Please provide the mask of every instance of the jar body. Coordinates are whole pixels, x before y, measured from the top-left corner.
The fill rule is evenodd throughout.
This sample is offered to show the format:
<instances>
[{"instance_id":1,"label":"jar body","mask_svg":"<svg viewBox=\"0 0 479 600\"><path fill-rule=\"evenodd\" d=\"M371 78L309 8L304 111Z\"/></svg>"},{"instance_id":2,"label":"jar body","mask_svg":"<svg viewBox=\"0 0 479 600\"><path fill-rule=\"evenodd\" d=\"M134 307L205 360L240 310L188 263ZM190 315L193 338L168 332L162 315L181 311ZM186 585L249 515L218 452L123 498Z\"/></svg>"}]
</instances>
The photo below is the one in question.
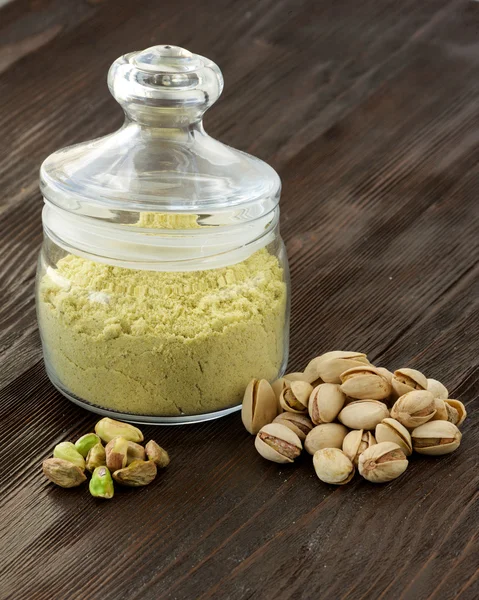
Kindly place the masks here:
<instances>
[{"instance_id":1,"label":"jar body","mask_svg":"<svg viewBox=\"0 0 479 600\"><path fill-rule=\"evenodd\" d=\"M46 368L51 381L68 398L95 412L143 423L181 423L215 418L238 409L247 383L254 377L272 381L283 374L288 360L290 285L285 247L276 228L273 241L239 262L218 268L182 272L125 268L104 260L98 262L59 247L46 230L38 265L36 292L37 312Z\"/></svg>"}]
</instances>

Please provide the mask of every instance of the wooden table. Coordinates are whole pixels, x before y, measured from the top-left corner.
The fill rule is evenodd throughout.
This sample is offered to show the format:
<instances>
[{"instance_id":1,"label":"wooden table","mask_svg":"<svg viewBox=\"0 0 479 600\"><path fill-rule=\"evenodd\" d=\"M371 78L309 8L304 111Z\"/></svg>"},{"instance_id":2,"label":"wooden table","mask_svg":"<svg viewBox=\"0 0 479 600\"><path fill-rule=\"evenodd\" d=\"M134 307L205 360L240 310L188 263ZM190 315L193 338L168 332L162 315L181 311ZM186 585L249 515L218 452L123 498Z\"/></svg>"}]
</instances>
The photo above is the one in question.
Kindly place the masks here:
<instances>
[{"instance_id":1,"label":"wooden table","mask_svg":"<svg viewBox=\"0 0 479 600\"><path fill-rule=\"evenodd\" d=\"M15 599L331 599L470 599L478 597L477 489L479 433L477 411L479 335L478 303L479 139L479 2L460 0L263 0L218 0L162 2L151 0L14 0L0 8L0 209L1 229L0 376L1 446L0 597ZM272 164L283 178L282 230L289 252L293 285L291 370L301 370L312 356L336 348L365 350L374 363L392 368L409 365L443 381L470 411L459 451L439 459L413 458L405 475L388 485L376 486L358 478L339 489L322 483L316 478L308 455L294 468L268 463L258 455L237 414L205 425L144 429L171 452L172 464L150 488L118 493L112 502L95 501L83 488L63 490L48 483L41 474L41 462L58 442L90 431L97 418L70 403L55 391L45 375L34 313L35 262L42 236L38 171L41 161L57 148L113 131L123 118L106 86L107 67L121 54L159 43L182 45L219 63L225 76L226 92L205 120L209 133Z\"/></svg>"}]
</instances>

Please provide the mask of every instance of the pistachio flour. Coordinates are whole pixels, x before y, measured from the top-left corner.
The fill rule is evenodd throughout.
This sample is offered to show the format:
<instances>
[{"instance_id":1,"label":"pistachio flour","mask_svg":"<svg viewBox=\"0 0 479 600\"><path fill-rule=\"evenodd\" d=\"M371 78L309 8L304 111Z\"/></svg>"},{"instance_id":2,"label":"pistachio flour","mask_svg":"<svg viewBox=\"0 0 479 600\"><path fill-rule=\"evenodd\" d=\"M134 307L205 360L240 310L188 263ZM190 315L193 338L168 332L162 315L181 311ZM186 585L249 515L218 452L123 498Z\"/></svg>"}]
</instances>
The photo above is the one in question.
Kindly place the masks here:
<instances>
[{"instance_id":1,"label":"pistachio flour","mask_svg":"<svg viewBox=\"0 0 479 600\"><path fill-rule=\"evenodd\" d=\"M276 258L263 248L241 263L224 268L195 272L162 272L134 270L97 263L69 254L43 276L39 290L38 314L46 361L50 372L64 388L92 404L126 413L171 416L205 413L238 404L249 381L253 376L274 380L283 363L286 290L282 270Z\"/></svg>"}]
</instances>

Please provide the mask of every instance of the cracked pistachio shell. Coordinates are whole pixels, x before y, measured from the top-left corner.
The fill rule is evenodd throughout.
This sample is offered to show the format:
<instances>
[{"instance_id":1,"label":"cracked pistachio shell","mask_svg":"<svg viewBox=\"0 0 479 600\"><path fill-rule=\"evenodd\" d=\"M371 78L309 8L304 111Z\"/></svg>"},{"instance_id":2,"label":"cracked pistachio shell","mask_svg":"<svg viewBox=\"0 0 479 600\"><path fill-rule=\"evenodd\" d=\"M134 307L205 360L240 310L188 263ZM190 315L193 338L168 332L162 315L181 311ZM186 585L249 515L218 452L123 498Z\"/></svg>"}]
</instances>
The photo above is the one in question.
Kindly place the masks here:
<instances>
[{"instance_id":1,"label":"cracked pistachio shell","mask_svg":"<svg viewBox=\"0 0 479 600\"><path fill-rule=\"evenodd\" d=\"M73 464L83 470L85 469L85 461L84 457L80 454L73 443L69 442L63 442L55 446L52 457L65 460Z\"/></svg>"},{"instance_id":2,"label":"cracked pistachio shell","mask_svg":"<svg viewBox=\"0 0 479 600\"><path fill-rule=\"evenodd\" d=\"M396 401L391 410L391 417L398 421L407 428L412 429L432 419L436 412L434 397L431 393L425 390L414 390L403 395Z\"/></svg>"},{"instance_id":3,"label":"cracked pistachio shell","mask_svg":"<svg viewBox=\"0 0 479 600\"><path fill-rule=\"evenodd\" d=\"M146 452L144 447L134 442L129 441L127 449L127 458L126 465L128 465L135 460L146 460Z\"/></svg>"},{"instance_id":4,"label":"cracked pistachio shell","mask_svg":"<svg viewBox=\"0 0 479 600\"><path fill-rule=\"evenodd\" d=\"M166 468L170 462L170 459L167 451L157 444L154 440L150 440L145 447L146 454L149 460L153 461L157 467L162 468Z\"/></svg>"},{"instance_id":5,"label":"cracked pistachio shell","mask_svg":"<svg viewBox=\"0 0 479 600\"><path fill-rule=\"evenodd\" d=\"M341 411L338 416L338 420L346 426L354 430L364 429L369 430L373 430L379 422L385 418L389 417L389 412L387 406L381 402L373 400L357 400L346 405Z\"/></svg>"},{"instance_id":6,"label":"cracked pistachio shell","mask_svg":"<svg viewBox=\"0 0 479 600\"><path fill-rule=\"evenodd\" d=\"M342 448L343 441L349 430L343 425L336 423L325 423L316 426L310 431L306 437L304 444L305 449L309 454L314 455L316 451L327 448Z\"/></svg>"},{"instance_id":7,"label":"cracked pistachio shell","mask_svg":"<svg viewBox=\"0 0 479 600\"><path fill-rule=\"evenodd\" d=\"M51 481L57 485L64 488L77 487L86 480L83 470L79 467L66 460L58 458L50 458L43 461L42 468L44 475Z\"/></svg>"},{"instance_id":8,"label":"cracked pistachio shell","mask_svg":"<svg viewBox=\"0 0 479 600\"><path fill-rule=\"evenodd\" d=\"M397 478L407 469L408 461L404 452L396 443L390 442L381 442L370 447L360 455L358 464L359 472L364 478L373 483L381 483L390 481Z\"/></svg>"},{"instance_id":9,"label":"cracked pistachio shell","mask_svg":"<svg viewBox=\"0 0 479 600\"><path fill-rule=\"evenodd\" d=\"M444 400L443 400L436 397L434 399L434 405L436 412L432 418L431 420L448 420L448 411L445 403Z\"/></svg>"},{"instance_id":10,"label":"cracked pistachio shell","mask_svg":"<svg viewBox=\"0 0 479 600\"><path fill-rule=\"evenodd\" d=\"M304 381L291 381L289 386L284 389L280 397L280 404L283 410L295 413L307 413L309 398L313 389L311 385Z\"/></svg>"},{"instance_id":11,"label":"cracked pistachio shell","mask_svg":"<svg viewBox=\"0 0 479 600\"><path fill-rule=\"evenodd\" d=\"M123 468L118 470L113 473L113 479L120 484L129 487L139 487L147 485L155 479L157 472L157 467L154 461L150 460L146 461L136 460L129 465Z\"/></svg>"},{"instance_id":12,"label":"cracked pistachio shell","mask_svg":"<svg viewBox=\"0 0 479 600\"><path fill-rule=\"evenodd\" d=\"M137 428L130 424L118 421L108 418L103 418L96 424L95 429L96 434L106 443L110 442L114 437L122 437L129 441L138 443L143 441L144 437L141 431Z\"/></svg>"},{"instance_id":13,"label":"cracked pistachio shell","mask_svg":"<svg viewBox=\"0 0 479 600\"><path fill-rule=\"evenodd\" d=\"M89 433L80 437L75 443L75 447L80 454L85 458L87 457L88 453L92 447L101 442L100 438L94 433Z\"/></svg>"},{"instance_id":14,"label":"cracked pistachio shell","mask_svg":"<svg viewBox=\"0 0 479 600\"><path fill-rule=\"evenodd\" d=\"M413 447L415 451L421 454L432 455L442 455L450 453L458 448L461 441L462 435L456 425L447 421L430 421L414 429L411 434Z\"/></svg>"},{"instance_id":15,"label":"cracked pistachio shell","mask_svg":"<svg viewBox=\"0 0 479 600\"><path fill-rule=\"evenodd\" d=\"M304 372L304 376L308 382L312 383L319 379L326 383L340 383L340 374L353 367L370 364L365 353L342 351L332 351L315 358L308 364Z\"/></svg>"},{"instance_id":16,"label":"cracked pistachio shell","mask_svg":"<svg viewBox=\"0 0 479 600\"><path fill-rule=\"evenodd\" d=\"M267 380L263 379L253 379L248 385L245 391L242 407L242 421L247 431L252 434L256 434L264 425L271 423L278 413L277 399L271 386Z\"/></svg>"},{"instance_id":17,"label":"cracked pistachio shell","mask_svg":"<svg viewBox=\"0 0 479 600\"><path fill-rule=\"evenodd\" d=\"M255 446L260 455L264 458L271 461L279 463L292 463L300 455L302 448L301 440L292 430L283 424L276 423L272 423L263 427L258 433L255 440Z\"/></svg>"},{"instance_id":18,"label":"cracked pistachio shell","mask_svg":"<svg viewBox=\"0 0 479 600\"><path fill-rule=\"evenodd\" d=\"M463 403L458 400L454 399L445 400L446 407L448 414L448 420L454 424L458 427L463 423L467 415L466 409Z\"/></svg>"},{"instance_id":19,"label":"cracked pistachio shell","mask_svg":"<svg viewBox=\"0 0 479 600\"><path fill-rule=\"evenodd\" d=\"M86 467L88 471L93 472L95 468L102 466L106 466L106 454L105 449L101 443L98 443L90 449L86 459Z\"/></svg>"},{"instance_id":20,"label":"cracked pistachio shell","mask_svg":"<svg viewBox=\"0 0 479 600\"><path fill-rule=\"evenodd\" d=\"M343 451L357 468L360 454L372 445L376 444L376 440L370 431L366 431L362 429L360 430L354 430L349 432L345 437L343 441L342 448Z\"/></svg>"},{"instance_id":21,"label":"cracked pistachio shell","mask_svg":"<svg viewBox=\"0 0 479 600\"><path fill-rule=\"evenodd\" d=\"M294 372L283 375L285 376L282 377L289 382L300 381L307 381L307 379L304 373L300 372Z\"/></svg>"},{"instance_id":22,"label":"cracked pistachio shell","mask_svg":"<svg viewBox=\"0 0 479 600\"><path fill-rule=\"evenodd\" d=\"M310 419L305 415L288 412L283 412L274 419L273 423L278 423L284 425L290 429L299 437L301 441L304 441L309 432L313 429L313 425Z\"/></svg>"},{"instance_id":23,"label":"cracked pistachio shell","mask_svg":"<svg viewBox=\"0 0 479 600\"><path fill-rule=\"evenodd\" d=\"M364 365L359 367L355 367L344 372L340 375L341 383L341 391L347 396L357 399L362 399L381 400L387 398L391 392L391 386L387 379L374 367L369 365Z\"/></svg>"},{"instance_id":24,"label":"cracked pistachio shell","mask_svg":"<svg viewBox=\"0 0 479 600\"><path fill-rule=\"evenodd\" d=\"M397 396L399 397L411 391L418 390L427 390L427 379L421 372L414 369L406 368L402 368L394 371L392 382L392 387Z\"/></svg>"},{"instance_id":25,"label":"cracked pistachio shell","mask_svg":"<svg viewBox=\"0 0 479 600\"><path fill-rule=\"evenodd\" d=\"M92 496L98 498L109 499L113 498L114 492L114 487L112 478L110 472L106 466L101 466L94 469L89 485L89 490Z\"/></svg>"},{"instance_id":26,"label":"cracked pistachio shell","mask_svg":"<svg viewBox=\"0 0 479 600\"><path fill-rule=\"evenodd\" d=\"M317 425L334 421L343 407L345 400L345 396L342 392L338 384L327 383L323 383L314 388L310 396L308 406L309 414L313 423Z\"/></svg>"},{"instance_id":27,"label":"cracked pistachio shell","mask_svg":"<svg viewBox=\"0 0 479 600\"><path fill-rule=\"evenodd\" d=\"M412 453L412 443L409 431L398 421L392 418L385 418L376 426L375 435L377 443L386 442L392 442L397 444L404 452L406 456L410 456Z\"/></svg>"},{"instance_id":28,"label":"cracked pistachio shell","mask_svg":"<svg viewBox=\"0 0 479 600\"><path fill-rule=\"evenodd\" d=\"M355 473L355 467L349 458L338 448L326 448L316 451L313 457L313 463L316 474L320 480L328 484L341 485L348 483L353 477Z\"/></svg>"},{"instance_id":29,"label":"cracked pistachio shell","mask_svg":"<svg viewBox=\"0 0 479 600\"><path fill-rule=\"evenodd\" d=\"M106 465L111 472L124 468L127 463L127 457L129 441L121 436L109 441L105 448L106 458Z\"/></svg>"},{"instance_id":30,"label":"cracked pistachio shell","mask_svg":"<svg viewBox=\"0 0 479 600\"><path fill-rule=\"evenodd\" d=\"M431 392L436 399L446 400L448 397L448 391L446 387L440 382L434 379L429 378L427 381L427 391Z\"/></svg>"}]
</instances>

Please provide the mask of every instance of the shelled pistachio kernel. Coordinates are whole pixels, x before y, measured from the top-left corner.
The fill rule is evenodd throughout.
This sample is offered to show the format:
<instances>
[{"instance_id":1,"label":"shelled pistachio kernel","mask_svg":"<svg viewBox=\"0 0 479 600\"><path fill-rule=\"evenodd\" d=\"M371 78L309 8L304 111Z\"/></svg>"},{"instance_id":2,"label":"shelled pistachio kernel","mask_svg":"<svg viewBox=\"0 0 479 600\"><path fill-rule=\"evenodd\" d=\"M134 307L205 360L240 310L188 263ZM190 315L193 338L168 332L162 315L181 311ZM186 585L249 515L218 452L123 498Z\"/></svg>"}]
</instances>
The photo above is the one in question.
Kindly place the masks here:
<instances>
[{"instance_id":1,"label":"shelled pistachio kernel","mask_svg":"<svg viewBox=\"0 0 479 600\"><path fill-rule=\"evenodd\" d=\"M310 431L306 437L304 444L304 448L309 454L314 455L317 450L328 448L336 448L341 449L343 441L349 430L344 426L338 423L325 423L316 426Z\"/></svg>"},{"instance_id":2,"label":"shelled pistachio kernel","mask_svg":"<svg viewBox=\"0 0 479 600\"><path fill-rule=\"evenodd\" d=\"M127 459L126 464L127 466L135 460L146 460L146 451L144 447L134 442L129 441L127 451Z\"/></svg>"},{"instance_id":3,"label":"shelled pistachio kernel","mask_svg":"<svg viewBox=\"0 0 479 600\"><path fill-rule=\"evenodd\" d=\"M247 431L252 434L256 434L264 425L270 423L278 413L277 400L272 388L268 381L264 379L260 380L254 378L248 385L244 394L242 406L242 421Z\"/></svg>"},{"instance_id":4,"label":"shelled pistachio kernel","mask_svg":"<svg viewBox=\"0 0 479 600\"><path fill-rule=\"evenodd\" d=\"M111 475L109 469L105 466L99 466L94 469L89 485L90 494L94 497L106 499L111 499L114 494L114 487Z\"/></svg>"},{"instance_id":5,"label":"shelled pistachio kernel","mask_svg":"<svg viewBox=\"0 0 479 600\"><path fill-rule=\"evenodd\" d=\"M332 351L321 355L311 360L308 364L304 372L304 376L309 383L312 383L319 379L326 383L340 383L340 374L353 367L369 364L366 354L357 352L343 351Z\"/></svg>"},{"instance_id":6,"label":"shelled pistachio kernel","mask_svg":"<svg viewBox=\"0 0 479 600\"><path fill-rule=\"evenodd\" d=\"M340 377L341 381L341 391L347 396L357 399L382 400L390 396L391 390L391 385L387 379L372 365L364 365L352 368L342 373Z\"/></svg>"},{"instance_id":7,"label":"shelled pistachio kernel","mask_svg":"<svg viewBox=\"0 0 479 600\"><path fill-rule=\"evenodd\" d=\"M77 487L86 480L86 476L81 468L64 459L56 458L50 458L43 461L42 467L44 475L52 482L61 487L66 488Z\"/></svg>"},{"instance_id":8,"label":"shelled pistachio kernel","mask_svg":"<svg viewBox=\"0 0 479 600\"><path fill-rule=\"evenodd\" d=\"M85 461L82 455L78 451L73 443L69 442L62 442L55 446L52 457L65 460L73 464L83 470L85 469Z\"/></svg>"},{"instance_id":9,"label":"shelled pistachio kernel","mask_svg":"<svg viewBox=\"0 0 479 600\"><path fill-rule=\"evenodd\" d=\"M272 422L284 425L290 429L299 437L301 441L304 441L306 437L313 428L313 425L311 421L306 415L289 412L283 412L276 417Z\"/></svg>"},{"instance_id":10,"label":"shelled pistachio kernel","mask_svg":"<svg viewBox=\"0 0 479 600\"><path fill-rule=\"evenodd\" d=\"M377 443L386 442L392 442L397 444L404 452L406 456L410 456L412 453L412 443L409 431L398 421L392 418L385 418L376 426L375 435Z\"/></svg>"},{"instance_id":11,"label":"shelled pistachio kernel","mask_svg":"<svg viewBox=\"0 0 479 600\"><path fill-rule=\"evenodd\" d=\"M302 448L301 440L293 431L284 425L276 423L272 423L263 427L258 433L255 440L255 446L260 455L264 458L271 461L279 463L292 463L300 455Z\"/></svg>"},{"instance_id":12,"label":"shelled pistachio kernel","mask_svg":"<svg viewBox=\"0 0 479 600\"><path fill-rule=\"evenodd\" d=\"M317 425L334 421L343 407L345 400L345 396L342 392L338 384L325 383L319 385L312 391L309 399L308 408L310 417L313 423Z\"/></svg>"},{"instance_id":13,"label":"shelled pistachio kernel","mask_svg":"<svg viewBox=\"0 0 479 600\"><path fill-rule=\"evenodd\" d=\"M145 446L146 454L149 460L154 462L158 468L166 468L170 462L168 452L158 445L154 440L150 440Z\"/></svg>"},{"instance_id":14,"label":"shelled pistachio kernel","mask_svg":"<svg viewBox=\"0 0 479 600\"><path fill-rule=\"evenodd\" d=\"M137 428L130 424L118 421L108 418L103 418L96 424L95 429L96 434L106 443L110 442L114 437L122 437L129 441L138 443L143 441L144 437L141 431Z\"/></svg>"},{"instance_id":15,"label":"shelled pistachio kernel","mask_svg":"<svg viewBox=\"0 0 479 600\"><path fill-rule=\"evenodd\" d=\"M411 435L413 447L415 451L421 454L432 455L442 455L450 453L458 448L461 441L462 435L456 425L447 421L430 421L419 426L413 430Z\"/></svg>"},{"instance_id":16,"label":"shelled pistachio kernel","mask_svg":"<svg viewBox=\"0 0 479 600\"><path fill-rule=\"evenodd\" d=\"M306 413L308 409L308 403L310 395L313 390L312 386L307 382L297 380L299 381L291 381L289 385L282 391L280 398L280 404L283 410L295 413Z\"/></svg>"},{"instance_id":17,"label":"shelled pistachio kernel","mask_svg":"<svg viewBox=\"0 0 479 600\"><path fill-rule=\"evenodd\" d=\"M364 478L371 482L376 483L388 482L400 476L406 469L408 465L408 461L404 452L398 445L392 442L381 442L369 447L360 455L358 464L359 472Z\"/></svg>"},{"instance_id":18,"label":"shelled pistachio kernel","mask_svg":"<svg viewBox=\"0 0 479 600\"><path fill-rule=\"evenodd\" d=\"M401 368L394 372L392 380L392 387L398 397L402 396L408 392L418 390L427 390L427 378L418 370L407 368Z\"/></svg>"},{"instance_id":19,"label":"shelled pistachio kernel","mask_svg":"<svg viewBox=\"0 0 479 600\"><path fill-rule=\"evenodd\" d=\"M151 460L145 461L138 460L133 462L126 467L116 471L113 474L113 479L119 484L130 487L139 487L147 485L153 481L157 473L157 468L155 462Z\"/></svg>"},{"instance_id":20,"label":"shelled pistachio kernel","mask_svg":"<svg viewBox=\"0 0 479 600\"><path fill-rule=\"evenodd\" d=\"M349 432L345 437L343 441L342 448L343 451L357 468L360 454L372 445L376 444L376 440L370 431L362 430L354 430Z\"/></svg>"},{"instance_id":21,"label":"shelled pistachio kernel","mask_svg":"<svg viewBox=\"0 0 479 600\"><path fill-rule=\"evenodd\" d=\"M80 437L74 444L77 451L85 458L87 457L88 453L92 447L101 442L99 436L94 433L89 433Z\"/></svg>"},{"instance_id":22,"label":"shelled pistachio kernel","mask_svg":"<svg viewBox=\"0 0 479 600\"><path fill-rule=\"evenodd\" d=\"M425 390L414 390L403 395L396 401L391 410L391 417L398 421L407 428L412 429L432 419L436 412L434 397L431 393Z\"/></svg>"},{"instance_id":23,"label":"shelled pistachio kernel","mask_svg":"<svg viewBox=\"0 0 479 600\"><path fill-rule=\"evenodd\" d=\"M358 430L362 429L371 430L375 429L376 425L389 416L389 412L387 406L381 402L373 400L360 400L348 403L338 415L338 420L347 427L354 430Z\"/></svg>"},{"instance_id":24,"label":"shelled pistachio kernel","mask_svg":"<svg viewBox=\"0 0 479 600\"><path fill-rule=\"evenodd\" d=\"M105 449L100 442L91 448L86 458L86 467L89 472L93 472L95 468L102 466L106 466L106 454Z\"/></svg>"},{"instance_id":25,"label":"shelled pistachio kernel","mask_svg":"<svg viewBox=\"0 0 479 600\"><path fill-rule=\"evenodd\" d=\"M436 399L446 400L449 394L447 388L439 381L434 379L428 378L427 381L427 391L431 392Z\"/></svg>"},{"instance_id":26,"label":"shelled pistachio kernel","mask_svg":"<svg viewBox=\"0 0 479 600\"><path fill-rule=\"evenodd\" d=\"M115 437L105 446L106 460L106 465L111 472L121 469L126 466L129 441L122 437Z\"/></svg>"},{"instance_id":27,"label":"shelled pistachio kernel","mask_svg":"<svg viewBox=\"0 0 479 600\"><path fill-rule=\"evenodd\" d=\"M313 463L316 474L320 480L328 484L341 485L348 483L353 478L355 471L355 467L351 461L340 449L334 448L327 448L316 451L313 457Z\"/></svg>"},{"instance_id":28,"label":"shelled pistachio kernel","mask_svg":"<svg viewBox=\"0 0 479 600\"><path fill-rule=\"evenodd\" d=\"M454 423L458 428L463 423L467 416L467 412L465 406L461 401L454 399L448 399L444 401L446 405L446 407L448 414L448 421Z\"/></svg>"}]
</instances>

